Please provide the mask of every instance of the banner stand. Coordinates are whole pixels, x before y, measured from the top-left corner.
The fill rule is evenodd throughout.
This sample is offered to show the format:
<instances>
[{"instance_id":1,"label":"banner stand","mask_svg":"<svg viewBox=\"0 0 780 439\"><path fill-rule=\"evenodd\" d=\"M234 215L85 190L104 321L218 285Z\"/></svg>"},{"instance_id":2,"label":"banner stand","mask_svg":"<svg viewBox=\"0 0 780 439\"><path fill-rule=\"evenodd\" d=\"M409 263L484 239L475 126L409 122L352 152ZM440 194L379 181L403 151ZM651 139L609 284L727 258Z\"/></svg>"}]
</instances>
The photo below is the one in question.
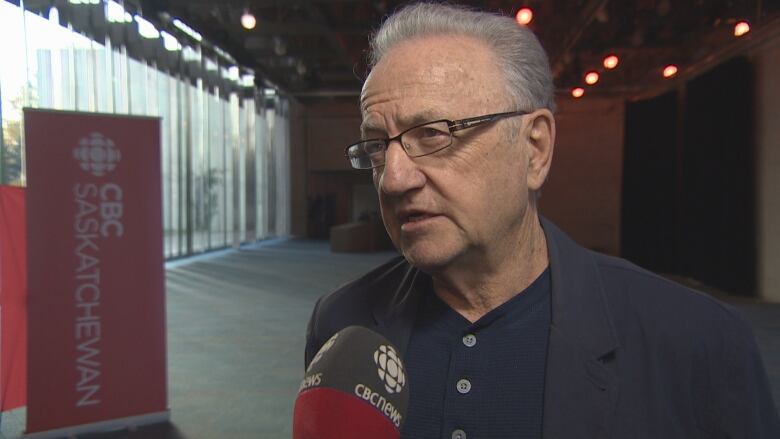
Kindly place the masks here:
<instances>
[{"instance_id":1,"label":"banner stand","mask_svg":"<svg viewBox=\"0 0 780 439\"><path fill-rule=\"evenodd\" d=\"M163 237L160 135L161 123L159 118L24 108L27 167L26 209L27 217L27 410L25 438L70 436L99 429L114 430L168 420Z\"/></svg>"},{"instance_id":2,"label":"banner stand","mask_svg":"<svg viewBox=\"0 0 780 439\"><path fill-rule=\"evenodd\" d=\"M168 422L170 418L170 410L160 412L134 416L68 427L26 434L21 435L25 439L51 439L67 437L76 437L77 435L86 434L105 433L118 430L129 429L160 423Z\"/></svg>"}]
</instances>

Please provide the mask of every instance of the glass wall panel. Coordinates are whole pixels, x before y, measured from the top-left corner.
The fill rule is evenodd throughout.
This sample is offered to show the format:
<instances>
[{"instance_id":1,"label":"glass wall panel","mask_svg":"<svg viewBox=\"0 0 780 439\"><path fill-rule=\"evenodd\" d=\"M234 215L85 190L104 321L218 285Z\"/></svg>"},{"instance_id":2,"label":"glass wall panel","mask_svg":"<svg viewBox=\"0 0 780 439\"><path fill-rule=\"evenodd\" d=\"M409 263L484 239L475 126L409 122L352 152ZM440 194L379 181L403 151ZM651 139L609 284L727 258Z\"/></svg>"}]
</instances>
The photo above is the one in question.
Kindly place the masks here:
<instances>
[{"instance_id":1,"label":"glass wall panel","mask_svg":"<svg viewBox=\"0 0 780 439\"><path fill-rule=\"evenodd\" d=\"M224 142L224 154L225 186L225 235L226 245L234 245L234 234L235 226L234 222L235 214L234 210L235 206L235 190L234 173L235 151L233 132L233 125L232 110L229 101L220 100L224 124L223 138Z\"/></svg>"},{"instance_id":2,"label":"glass wall panel","mask_svg":"<svg viewBox=\"0 0 780 439\"><path fill-rule=\"evenodd\" d=\"M265 177L266 203L267 215L266 213L267 231L270 236L276 236L276 219L275 212L277 199L276 196L276 176L275 174L277 169L275 165L275 140L274 136L275 130L276 112L274 108L268 108L266 111L266 118L268 130L267 135L266 165L264 168Z\"/></svg>"},{"instance_id":3,"label":"glass wall panel","mask_svg":"<svg viewBox=\"0 0 780 439\"><path fill-rule=\"evenodd\" d=\"M170 149L175 152L176 156L173 164L175 171L176 196L174 218L176 218L176 236L179 255L184 255L192 253L192 222L189 212L189 170L188 166L190 153L187 141L187 128L184 123L189 115L189 109L187 105L187 84L181 82L177 83L176 102L178 109L179 118L176 128L178 132L178 143Z\"/></svg>"},{"instance_id":4,"label":"glass wall panel","mask_svg":"<svg viewBox=\"0 0 780 439\"><path fill-rule=\"evenodd\" d=\"M58 7L70 9L63 17L81 17L75 23L61 25L33 12L26 12L14 4L0 0L0 40L13 44L0 44L0 56L4 67L0 68L0 184L25 185L24 143L21 108L30 107L159 117L161 122L161 184L165 258L172 258L289 233L289 141L285 99L273 91L259 100L251 76L243 77L239 68L193 41L168 44L164 52L153 39L135 40L135 21L121 22L122 14L114 15L112 22L94 23L96 15L83 8L100 8L106 5L75 2L57 2ZM98 41L88 35L102 35Z\"/></svg>"},{"instance_id":5,"label":"glass wall panel","mask_svg":"<svg viewBox=\"0 0 780 439\"><path fill-rule=\"evenodd\" d=\"M179 99L179 86L178 82L172 82L169 90L172 100L169 105L170 115L172 122L170 129L169 170L170 182L170 204L163 207L169 210L168 214L170 217L170 228L168 231L170 238L170 252L172 257L179 256L182 252L182 239L180 239L182 224L179 206L181 205L180 164L180 143L179 116L180 112Z\"/></svg>"},{"instance_id":6,"label":"glass wall panel","mask_svg":"<svg viewBox=\"0 0 780 439\"><path fill-rule=\"evenodd\" d=\"M92 49L88 47L74 45L72 50L74 59L76 108L75 109L81 111L94 111L94 81Z\"/></svg>"},{"instance_id":7,"label":"glass wall panel","mask_svg":"<svg viewBox=\"0 0 780 439\"><path fill-rule=\"evenodd\" d=\"M256 202L256 214L255 218L257 238L261 239L269 237L267 213L268 198L267 187L267 176L268 134L266 119L262 105L261 109L256 117L255 130L255 170L256 180L255 184Z\"/></svg>"},{"instance_id":8,"label":"glass wall panel","mask_svg":"<svg viewBox=\"0 0 780 439\"><path fill-rule=\"evenodd\" d=\"M209 172L206 142L204 138L203 107L203 96L202 83L188 87L189 97L189 141L192 152L192 173L193 177L192 192L192 210L194 234L193 241L193 251L198 252L206 250L209 246L209 232L213 214L210 210L212 203L210 199L211 173Z\"/></svg>"},{"instance_id":9,"label":"glass wall panel","mask_svg":"<svg viewBox=\"0 0 780 439\"><path fill-rule=\"evenodd\" d=\"M173 122L171 107L171 87L177 86L172 78L167 77L162 80L158 81L158 103L159 113L162 118L161 131L161 163L163 214L164 240L164 253L166 258L173 257L172 242L172 220L171 209L166 207L171 205L172 200L171 145Z\"/></svg>"},{"instance_id":10,"label":"glass wall panel","mask_svg":"<svg viewBox=\"0 0 780 439\"><path fill-rule=\"evenodd\" d=\"M149 116L160 116L159 109L159 101L157 93L158 89L158 79L161 75L161 72L148 65L144 64L143 69L145 78L144 81L144 87L143 91L145 95L144 102L145 100L145 107L143 111L137 114Z\"/></svg>"},{"instance_id":11,"label":"glass wall panel","mask_svg":"<svg viewBox=\"0 0 780 439\"><path fill-rule=\"evenodd\" d=\"M245 159L244 170L245 180L244 185L246 193L246 211L244 217L246 233L243 239L246 242L252 242L258 239L259 235L256 226L257 197L255 167L256 158L255 107L254 97L243 100L242 117L243 126L242 133L246 143L244 155Z\"/></svg>"},{"instance_id":12,"label":"glass wall panel","mask_svg":"<svg viewBox=\"0 0 780 439\"><path fill-rule=\"evenodd\" d=\"M290 164L289 156L288 131L288 118L286 102L280 101L277 105L278 110L275 117L275 121L273 131L274 164L276 169L275 174L275 235L281 236L285 236L289 235L290 227L290 220L289 216L290 208L290 185L289 178L290 174L289 170Z\"/></svg>"},{"instance_id":13,"label":"glass wall panel","mask_svg":"<svg viewBox=\"0 0 780 439\"><path fill-rule=\"evenodd\" d=\"M104 46L93 42L94 57L95 65L95 91L96 95L95 100L95 111L106 113L113 112L113 103L112 96L111 79L113 75L112 68L112 49L110 40L106 38Z\"/></svg>"},{"instance_id":14,"label":"glass wall panel","mask_svg":"<svg viewBox=\"0 0 780 439\"><path fill-rule=\"evenodd\" d=\"M147 84L147 77L145 64L134 59L128 57L128 73L129 95L129 113L137 115L145 115L147 110L146 100L147 96L146 90Z\"/></svg>"},{"instance_id":15,"label":"glass wall panel","mask_svg":"<svg viewBox=\"0 0 780 439\"><path fill-rule=\"evenodd\" d=\"M200 177L203 202L203 222L201 230L202 242L205 248L213 248L211 234L218 216L218 207L217 192L219 188L219 170L211 165L211 153L212 143L209 136L210 126L208 115L210 100L202 80L198 80L193 87L194 96L192 120L193 144L202 157L202 166L196 171Z\"/></svg>"},{"instance_id":16,"label":"glass wall panel","mask_svg":"<svg viewBox=\"0 0 780 439\"><path fill-rule=\"evenodd\" d=\"M117 50L112 53L112 78L111 76L112 85L111 94L113 102L113 111L120 114L127 114L130 112L129 101L129 80L128 76L129 70L129 59L125 46L120 46Z\"/></svg>"},{"instance_id":17,"label":"glass wall panel","mask_svg":"<svg viewBox=\"0 0 780 439\"><path fill-rule=\"evenodd\" d=\"M25 103L25 89L27 82L27 73L25 52L26 48L24 44L7 44L0 44L0 57L5 65L12 65L16 68L0 68L0 114L2 125L2 141L0 145L0 183L16 185L22 185L22 115L21 110ZM0 2L0 37L7 42L11 41L22 42L25 38L21 11L10 3Z\"/></svg>"},{"instance_id":18,"label":"glass wall panel","mask_svg":"<svg viewBox=\"0 0 780 439\"><path fill-rule=\"evenodd\" d=\"M240 105L238 96L234 94L230 97L233 105L235 120L234 124L236 128L234 135L236 150L236 167L235 172L238 178L236 180L238 184L235 189L238 194L236 198L237 202L237 234L234 241L241 242L246 241L247 230L246 217L247 186L246 185L246 151L247 147L246 122L244 116L244 108Z\"/></svg>"},{"instance_id":19,"label":"glass wall panel","mask_svg":"<svg viewBox=\"0 0 780 439\"><path fill-rule=\"evenodd\" d=\"M38 104L43 107L57 108L54 102L53 74L55 69L55 63L58 68L62 64L54 61L52 56L55 51L49 50L40 50L36 53L37 57L37 66L38 70L37 78Z\"/></svg>"},{"instance_id":20,"label":"glass wall panel","mask_svg":"<svg viewBox=\"0 0 780 439\"><path fill-rule=\"evenodd\" d=\"M226 207L225 162L224 157L225 151L223 114L221 102L214 94L209 93L207 99L208 118L210 146L209 153L210 160L211 188L212 204L210 213L213 217L211 224L211 247L226 247Z\"/></svg>"}]
</instances>

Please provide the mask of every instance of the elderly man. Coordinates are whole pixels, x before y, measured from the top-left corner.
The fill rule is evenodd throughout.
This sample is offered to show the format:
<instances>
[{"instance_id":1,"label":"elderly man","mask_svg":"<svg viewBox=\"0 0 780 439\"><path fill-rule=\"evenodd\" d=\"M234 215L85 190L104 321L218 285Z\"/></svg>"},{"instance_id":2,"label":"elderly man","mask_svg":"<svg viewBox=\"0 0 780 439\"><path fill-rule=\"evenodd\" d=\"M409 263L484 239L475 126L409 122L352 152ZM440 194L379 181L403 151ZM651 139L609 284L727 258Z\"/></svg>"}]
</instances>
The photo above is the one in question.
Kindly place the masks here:
<instances>
[{"instance_id":1,"label":"elderly man","mask_svg":"<svg viewBox=\"0 0 780 439\"><path fill-rule=\"evenodd\" d=\"M620 259L597 254L580 247L537 213L536 196L550 171L555 137L554 91L547 57L533 34L508 18L446 5L418 4L406 7L388 18L372 41L371 70L361 93L362 140L346 148L353 168L372 169L385 226L401 256L318 300L307 330L306 365L330 335L349 325L363 325L388 337L402 351L410 387L410 406L402 434L406 438L780 438L780 427L757 348L747 324L731 308L707 296L672 283Z\"/></svg>"}]
</instances>

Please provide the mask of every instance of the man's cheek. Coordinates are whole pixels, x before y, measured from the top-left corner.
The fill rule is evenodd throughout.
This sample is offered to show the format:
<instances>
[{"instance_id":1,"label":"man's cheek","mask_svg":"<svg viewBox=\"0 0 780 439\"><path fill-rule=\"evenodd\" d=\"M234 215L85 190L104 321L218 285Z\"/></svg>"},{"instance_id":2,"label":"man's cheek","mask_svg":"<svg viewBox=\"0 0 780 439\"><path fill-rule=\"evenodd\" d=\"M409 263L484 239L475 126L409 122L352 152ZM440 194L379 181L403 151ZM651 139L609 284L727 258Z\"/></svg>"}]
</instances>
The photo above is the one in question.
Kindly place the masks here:
<instances>
[{"instance_id":1,"label":"man's cheek","mask_svg":"<svg viewBox=\"0 0 780 439\"><path fill-rule=\"evenodd\" d=\"M383 222L387 231L391 234L395 233L399 226L393 213L392 209L383 207L381 211L382 211L382 216Z\"/></svg>"}]
</instances>

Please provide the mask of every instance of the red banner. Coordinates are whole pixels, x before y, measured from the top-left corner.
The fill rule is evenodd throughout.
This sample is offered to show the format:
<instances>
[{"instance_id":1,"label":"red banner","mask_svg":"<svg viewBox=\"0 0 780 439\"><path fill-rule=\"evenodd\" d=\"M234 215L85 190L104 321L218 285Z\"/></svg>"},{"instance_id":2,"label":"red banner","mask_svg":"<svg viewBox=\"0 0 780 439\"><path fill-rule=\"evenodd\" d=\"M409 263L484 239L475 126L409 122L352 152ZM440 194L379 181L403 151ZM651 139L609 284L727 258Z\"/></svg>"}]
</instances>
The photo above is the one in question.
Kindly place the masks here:
<instances>
[{"instance_id":1,"label":"red banner","mask_svg":"<svg viewBox=\"0 0 780 439\"><path fill-rule=\"evenodd\" d=\"M26 267L27 261L25 211L25 196L23 188L6 186L0 186L0 393L0 410L5 411L26 405L27 363L27 352L26 288L27 276Z\"/></svg>"},{"instance_id":2,"label":"red banner","mask_svg":"<svg viewBox=\"0 0 780 439\"><path fill-rule=\"evenodd\" d=\"M92 428L111 428L124 422L135 425L167 418L164 276L162 233L160 155L160 120L150 118L25 109L24 118L27 161L28 263L28 313L29 345L27 433L41 432L74 434ZM116 425L102 421L117 420Z\"/></svg>"}]
</instances>

